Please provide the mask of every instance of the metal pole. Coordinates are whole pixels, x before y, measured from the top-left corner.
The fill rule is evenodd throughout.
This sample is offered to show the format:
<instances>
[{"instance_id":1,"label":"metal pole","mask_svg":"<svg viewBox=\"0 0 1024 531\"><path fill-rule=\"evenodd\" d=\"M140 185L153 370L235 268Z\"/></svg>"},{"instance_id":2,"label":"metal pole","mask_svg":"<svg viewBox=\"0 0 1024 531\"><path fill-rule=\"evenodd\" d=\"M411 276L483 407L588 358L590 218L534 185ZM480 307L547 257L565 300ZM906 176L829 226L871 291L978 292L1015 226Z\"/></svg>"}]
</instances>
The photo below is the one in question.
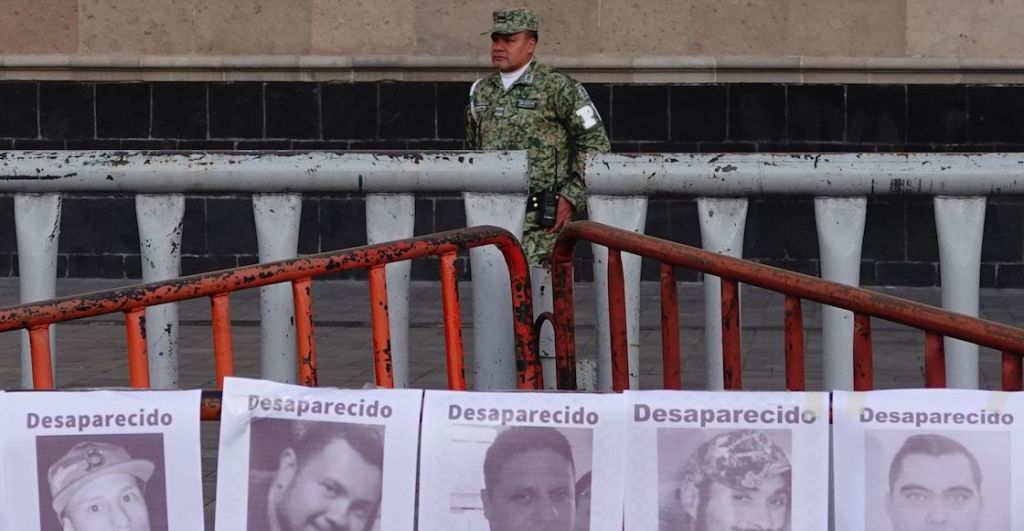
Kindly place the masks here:
<instances>
[{"instance_id":1,"label":"metal pole","mask_svg":"<svg viewBox=\"0 0 1024 531\"><path fill-rule=\"evenodd\" d=\"M860 264L866 213L866 197L841 198L829 197L816 197L814 203L821 264L821 276L825 279L853 286L859 286ZM854 325L852 312L825 305L822 309L823 382L825 390L851 390L853 385L853 347Z\"/></svg>"},{"instance_id":2,"label":"metal pole","mask_svg":"<svg viewBox=\"0 0 1024 531\"><path fill-rule=\"evenodd\" d=\"M409 384L408 366L409 356L409 293L411 261L404 261L388 264L385 269L388 292L388 310L391 345L392 376L395 388L406 388ZM415 196L411 194L367 194L366 200L367 243L372 244L412 237L414 232L415 210Z\"/></svg>"},{"instance_id":3,"label":"metal pole","mask_svg":"<svg viewBox=\"0 0 1024 531\"><path fill-rule=\"evenodd\" d=\"M613 377L608 299L608 248L596 244L591 246L594 261L593 266L597 331L597 381L599 390L611 390ZM640 348L639 309L639 288L642 259L638 256L626 253L622 257L626 303L626 313L627 353L630 389L639 389L639 354ZM648 199L642 196L626 197L592 195L587 198L589 218L594 221L638 233L644 233Z\"/></svg>"},{"instance_id":4,"label":"metal pole","mask_svg":"<svg viewBox=\"0 0 1024 531\"><path fill-rule=\"evenodd\" d=\"M20 281L20 296L22 304L55 298L56 292L57 255L60 226L62 200L60 194L17 194L14 198L14 205ZM28 332L23 331L21 335L21 387L32 388L33 384L31 350ZM49 337L51 364L54 374L56 371L56 359L55 326L49 326Z\"/></svg>"},{"instance_id":5,"label":"metal pole","mask_svg":"<svg viewBox=\"0 0 1024 531\"><path fill-rule=\"evenodd\" d=\"M657 154L599 154L588 160L586 180L588 193L602 195L649 195L662 193L712 197L781 194L827 195L831 197L878 195L962 195L1019 194L1024 192L1024 180L1020 179L1020 169L1024 156L1018 153L961 154L907 153L772 153L713 154L661 153Z\"/></svg>"},{"instance_id":6,"label":"metal pole","mask_svg":"<svg viewBox=\"0 0 1024 531\"><path fill-rule=\"evenodd\" d=\"M64 192L209 193L214 192L271 193L332 192L368 193L453 192L516 193L526 191L526 151L481 152L301 152L279 153L255 152L204 152L158 153L135 151L0 151L0 192Z\"/></svg>"},{"instance_id":7,"label":"metal pole","mask_svg":"<svg viewBox=\"0 0 1024 531\"><path fill-rule=\"evenodd\" d=\"M517 388L511 305L511 295L509 291L509 275L505 261L500 251L494 248L475 248L470 250L474 325L473 337L474 351L473 362L474 388L478 390L510 390ZM468 226L493 225L506 229L521 240L526 206L526 194L492 194L467 192L463 194Z\"/></svg>"},{"instance_id":8,"label":"metal pole","mask_svg":"<svg viewBox=\"0 0 1024 531\"><path fill-rule=\"evenodd\" d=\"M533 314L534 321L543 312L554 312L551 274L549 268L530 266L531 285L533 296ZM544 388L550 390L557 389L556 369L553 326L544 325L535 331L538 335L539 355L542 367Z\"/></svg>"},{"instance_id":9,"label":"metal pole","mask_svg":"<svg viewBox=\"0 0 1024 531\"><path fill-rule=\"evenodd\" d=\"M697 201L703 249L734 257L742 257L742 249L748 203L746 198L716 198L700 197ZM705 297L705 343L707 378L707 389L712 390L724 390L722 330L721 319L721 281L718 277L704 275ZM741 329L741 324L737 322L737 328Z\"/></svg>"},{"instance_id":10,"label":"metal pole","mask_svg":"<svg viewBox=\"0 0 1024 531\"><path fill-rule=\"evenodd\" d=\"M294 319L294 303L290 285L286 283L260 287L261 337L261 370L263 378L286 383L297 383L296 345ZM253 205L257 236L260 263L291 258L297 256L298 236L301 212L301 196L297 194L254 194Z\"/></svg>"},{"instance_id":11,"label":"metal pole","mask_svg":"<svg viewBox=\"0 0 1024 531\"><path fill-rule=\"evenodd\" d=\"M136 211L140 242L143 281L148 283L180 277L181 246L185 200L183 194L151 195L141 194L136 196ZM151 387L161 389L172 389L178 387L179 358L178 353L179 324L177 303L171 303L146 308L145 317L146 337Z\"/></svg>"},{"instance_id":12,"label":"metal pole","mask_svg":"<svg viewBox=\"0 0 1024 531\"><path fill-rule=\"evenodd\" d=\"M952 197L938 196L933 199L939 248L943 308L971 316L978 316L981 253L986 206L986 197ZM944 338L947 387L977 389L979 385L978 345L951 338Z\"/></svg>"}]
</instances>

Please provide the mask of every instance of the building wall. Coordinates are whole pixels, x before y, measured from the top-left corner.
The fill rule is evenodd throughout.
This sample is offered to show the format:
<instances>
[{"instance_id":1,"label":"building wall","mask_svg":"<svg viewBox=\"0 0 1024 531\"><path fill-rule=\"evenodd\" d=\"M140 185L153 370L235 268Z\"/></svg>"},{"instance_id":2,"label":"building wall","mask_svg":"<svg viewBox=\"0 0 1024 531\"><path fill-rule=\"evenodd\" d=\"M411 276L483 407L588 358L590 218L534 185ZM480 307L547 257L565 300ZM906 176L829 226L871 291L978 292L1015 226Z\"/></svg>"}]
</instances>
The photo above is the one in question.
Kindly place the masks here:
<instances>
[{"instance_id":1,"label":"building wall","mask_svg":"<svg viewBox=\"0 0 1024 531\"><path fill-rule=\"evenodd\" d=\"M541 33L544 52L563 56L632 55L726 56L949 57L1015 58L1024 43L1024 3L1014 0L959 1L955 0L529 0L511 3L493 0L3 0L0 4L0 54L172 54L195 55L322 54L475 55L483 52L487 42L479 35L489 27L489 12L498 6L527 5L542 15Z\"/></svg>"},{"instance_id":2,"label":"building wall","mask_svg":"<svg viewBox=\"0 0 1024 531\"><path fill-rule=\"evenodd\" d=\"M1011 0L577 0L502 2L491 0L0 0L0 149L463 149L461 117L469 82L490 71L485 33L494 7L525 4L541 14L540 58L585 81L609 128L614 150L621 152L1014 151L1024 146L1024 38L1024 3ZM938 281L934 220L927 198L886 197L870 199L862 276L866 284L935 285ZM140 269L131 197L78 196L65 201L59 268L63 276L137 278ZM183 267L185 274L255 262L257 252L248 197L190 197L187 204ZM767 197L753 200L747 230L747 257L807 272L818 270L811 198ZM1024 200L994 197L989 206L983 253L982 285L1024 287ZM310 253L365 243L364 204L359 196L305 197L300 252ZM687 243L700 243L693 198L660 196L651 200L647 232ZM457 227L465 223L458 197L432 196L417 199L417 234ZM17 273L11 197L0 197L0 275ZM415 278L434 278L436 266L414 264ZM589 278L589 266L576 271Z\"/></svg>"},{"instance_id":3,"label":"building wall","mask_svg":"<svg viewBox=\"0 0 1024 531\"><path fill-rule=\"evenodd\" d=\"M445 150L465 147L461 118L469 83L458 82L276 83L188 83L22 82L0 81L0 149L284 149ZM608 128L615 152L1019 151L1024 147L1024 86L949 85L763 84L640 85L596 83L587 86ZM935 285L939 282L937 246L930 197L886 196L869 200L862 277L867 285ZM121 196L78 196L65 199L58 271L61 276L139 278L140 266L133 199ZM249 197L198 196L187 199L183 270L187 274L256 262L257 252ZM817 273L818 259L812 200L808 197L760 197L751 201L744 256L795 270ZM1024 287L1024 204L1014 197L996 197L988 204L981 281L984 286ZM304 198L299 251L306 254L365 244L365 207L361 196L331 195ZM700 243L696 207L692 197L654 197L650 204L647 233L695 245ZM415 233L423 234L465 226L460 198L451 196L418 197ZM17 273L12 197L0 197L0 275ZM436 278L436 264L421 260L414 265L415 279ZM590 278L590 267L576 268L583 279ZM648 278L657 279L657 270L647 265ZM464 277L469 273L463 260L459 266Z\"/></svg>"}]
</instances>

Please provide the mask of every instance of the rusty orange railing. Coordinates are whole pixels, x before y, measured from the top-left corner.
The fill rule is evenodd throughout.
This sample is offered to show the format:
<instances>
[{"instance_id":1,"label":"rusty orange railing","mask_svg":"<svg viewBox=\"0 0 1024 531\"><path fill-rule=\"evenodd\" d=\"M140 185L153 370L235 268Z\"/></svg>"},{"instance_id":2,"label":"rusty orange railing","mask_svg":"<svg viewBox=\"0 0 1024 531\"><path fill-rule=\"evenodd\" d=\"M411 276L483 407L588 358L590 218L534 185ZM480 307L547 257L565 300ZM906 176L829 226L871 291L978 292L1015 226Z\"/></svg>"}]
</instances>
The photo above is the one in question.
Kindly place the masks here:
<instances>
[{"instance_id":1,"label":"rusty orange railing","mask_svg":"<svg viewBox=\"0 0 1024 531\"><path fill-rule=\"evenodd\" d=\"M872 349L870 316L925 330L925 387L945 387L945 359L942 337L951 337L1002 351L1002 388L1008 391L1022 390L1022 354L1024 350L1024 330L855 287L849 286L587 221L573 222L563 230L555 247L552 266L556 360L558 388L576 389L573 293L573 251L578 240L589 241L608 248L608 288L613 390L629 388L624 288L621 253L626 252L661 262L661 300L664 385L666 389L681 389L681 377L675 268L679 266L721 278L721 306L724 379L726 389L742 388L738 282L785 294L784 343L787 390L805 390L803 324L801 300L805 299L854 312L854 389L860 391L873 389Z\"/></svg>"},{"instance_id":2,"label":"rusty orange railing","mask_svg":"<svg viewBox=\"0 0 1024 531\"><path fill-rule=\"evenodd\" d=\"M404 240L330 252L287 260L201 274L175 279L0 309L0 332L24 329L29 331L32 358L33 386L37 389L53 389L54 382L50 353L49 328L53 323L119 312L125 313L130 385L136 388L149 388L149 374L144 322L145 307L203 297L211 298L211 308L216 379L219 389L224 377L232 375L234 370L229 292L291 281L294 296L299 383L309 386L317 386L316 360L312 311L311 281L313 277L357 269L369 269L374 368L376 385L393 388L385 264L431 256L440 256L441 277L448 383L450 389L461 390L466 388L461 330L460 310L454 264L458 250L490 245L496 245L503 255L509 270L518 385L520 389L542 389L542 371L535 346L529 274L523 252L514 236L498 227L484 226L456 230ZM218 393L207 393L202 418L215 418L219 409Z\"/></svg>"}]
</instances>

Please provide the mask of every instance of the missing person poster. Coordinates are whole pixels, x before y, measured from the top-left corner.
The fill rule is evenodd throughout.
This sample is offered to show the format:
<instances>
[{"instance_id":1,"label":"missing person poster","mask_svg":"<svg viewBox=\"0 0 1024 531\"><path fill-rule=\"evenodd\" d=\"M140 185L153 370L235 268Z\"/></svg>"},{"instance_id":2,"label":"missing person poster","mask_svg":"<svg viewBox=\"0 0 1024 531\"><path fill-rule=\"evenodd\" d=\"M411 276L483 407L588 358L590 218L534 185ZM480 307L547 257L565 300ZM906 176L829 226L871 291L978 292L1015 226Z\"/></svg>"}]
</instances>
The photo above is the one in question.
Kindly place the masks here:
<instances>
[{"instance_id":1,"label":"missing person poster","mask_svg":"<svg viewBox=\"0 0 1024 531\"><path fill-rule=\"evenodd\" d=\"M625 445L624 404L621 395L510 392L504 393L425 391L420 469L419 530L500 531L621 531L623 474Z\"/></svg>"},{"instance_id":2,"label":"missing person poster","mask_svg":"<svg viewBox=\"0 0 1024 531\"><path fill-rule=\"evenodd\" d=\"M2 399L4 481L6 488L7 528L28 531L84 531L94 529L124 529L148 531L190 531L203 529L202 473L200 456L199 391L134 391L6 392Z\"/></svg>"},{"instance_id":3,"label":"missing person poster","mask_svg":"<svg viewBox=\"0 0 1024 531\"><path fill-rule=\"evenodd\" d=\"M931 529L966 531L1008 531L1024 528L1024 505L1020 504L1020 485L1014 485L1013 478L1021 478L1024 471L1020 424L1024 419L1024 394L1000 392L945 389L917 389L867 392L833 392L835 497L836 531L909 531Z\"/></svg>"},{"instance_id":4,"label":"missing person poster","mask_svg":"<svg viewBox=\"0 0 1024 531\"><path fill-rule=\"evenodd\" d=\"M377 389L355 390L328 388L311 388L243 378L226 378L224 384L217 485L216 530L221 531L302 531L310 529L369 531L406 531L413 530L419 426L422 391L409 389Z\"/></svg>"},{"instance_id":5,"label":"missing person poster","mask_svg":"<svg viewBox=\"0 0 1024 531\"><path fill-rule=\"evenodd\" d=\"M827 393L763 392L627 391L629 448L625 484L625 531L653 531L751 529L767 531L817 531L828 529L829 402Z\"/></svg>"}]
</instances>

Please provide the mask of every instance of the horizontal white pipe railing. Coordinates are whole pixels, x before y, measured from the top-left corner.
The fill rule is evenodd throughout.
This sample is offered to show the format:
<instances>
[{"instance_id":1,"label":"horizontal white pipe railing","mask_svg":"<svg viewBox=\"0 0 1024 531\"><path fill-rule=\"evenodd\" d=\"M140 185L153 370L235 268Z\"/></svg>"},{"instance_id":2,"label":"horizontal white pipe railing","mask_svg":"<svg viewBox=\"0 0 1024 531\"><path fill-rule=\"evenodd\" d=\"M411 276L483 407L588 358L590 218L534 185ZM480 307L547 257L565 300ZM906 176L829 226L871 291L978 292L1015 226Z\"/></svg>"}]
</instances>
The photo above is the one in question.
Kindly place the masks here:
<instances>
[{"instance_id":1,"label":"horizontal white pipe railing","mask_svg":"<svg viewBox=\"0 0 1024 531\"><path fill-rule=\"evenodd\" d=\"M512 152L234 152L59 151L0 151L0 192L43 193L53 192L134 193L278 193L323 192L374 193L443 192L520 193L525 191L525 153Z\"/></svg>"},{"instance_id":2,"label":"horizontal white pipe railing","mask_svg":"<svg viewBox=\"0 0 1024 531\"><path fill-rule=\"evenodd\" d=\"M260 261L284 259L296 256L302 193L367 193L367 236L369 244L413 235L415 193L463 193L468 225L493 224L521 235L528 187L525 151L495 152L151 152L129 151L0 151L0 193L14 193L22 303L54 298L62 193L135 193L144 281L174 278L179 275L184 194L252 193ZM475 309L474 350L475 385L482 389L510 389L515 387L512 322L507 270L499 251L483 248L471 253ZM285 285L261 289L261 358L263 378L287 382L297 380L291 292ZM178 325L175 305L147 308L147 333L152 385L163 389L178 386ZM395 385L408 384L408 263L387 265ZM27 341L22 337L22 386L31 387L31 366Z\"/></svg>"},{"instance_id":3,"label":"horizontal white pipe railing","mask_svg":"<svg viewBox=\"0 0 1024 531\"><path fill-rule=\"evenodd\" d=\"M663 153L659 154L601 154L588 161L586 177L590 204L604 207L591 209L590 218L597 221L642 233L644 216L635 210L647 205L624 199L661 194L697 196L703 248L741 257L748 196L762 195L814 195L822 277L851 285L858 285L867 196L888 195L924 195L933 197L940 254L943 307L973 316L978 315L979 275L986 195L1024 194L1024 154L826 153L802 154L713 154ZM852 385L852 319L849 313L828 307L823 313L824 389L850 389ZM977 346L946 338L947 382L952 387L978 387ZM709 317L705 330L709 389L722 387L721 361L720 323ZM610 363L610 343L607 328L598 330L598 372ZM623 261L628 291L638 288L640 261ZM639 339L630 337L628 353L632 387L639 383L632 368L638 367ZM708 316L718 315L719 296L710 278L705 303ZM627 306L630 331L639 319L638 309ZM599 321L607 312L606 301L600 299L596 309ZM604 278L596 274L598 294L605 292Z\"/></svg>"},{"instance_id":4,"label":"horizontal white pipe railing","mask_svg":"<svg viewBox=\"0 0 1024 531\"><path fill-rule=\"evenodd\" d=\"M355 152L46 152L0 151L0 192L15 193L23 303L53 297L61 193L136 193L141 243L146 281L167 278L180 268L180 245L156 245L160 239L180 238L180 194L213 193L253 193L261 260L294 255L301 204L296 194L320 192L368 193L367 224L369 243L412 235L413 193L464 192L468 225L496 224L520 235L525 212L526 161L524 152L359 153ZM978 277L986 195L1024 193L1024 156L1012 154L820 154L603 154L587 162L590 219L640 232L645 228L647 196L661 194L697 196L703 247L741 257L748 196L766 194L814 195L823 278L858 285L867 195L933 195L939 242L944 307L977 316ZM514 386L514 368L502 360L511 359L511 322L505 315L508 301L496 299L507 279L499 257L478 249L471 253L474 280L475 336L474 370L478 389L496 389ZM264 377L285 381L294 380L293 329L275 326L289 322L290 295L268 296L262 297ZM852 323L846 312L828 310L823 313L824 383L827 389L846 389L852 385L851 345ZM396 383L406 385L407 333L408 270L389 266ZM948 384L958 387L977 387L977 346L946 340ZM162 325L177 318L169 309L152 317L154 329L168 331L149 335L151 354L162 353L174 360L177 330ZM598 373L601 387L608 387L610 352L607 324L599 327ZM708 340L708 383L713 389L721 384L720 345ZM152 365L154 386L171 387L177 383L177 365L166 362ZM624 263L630 302L638 291L640 260L627 259ZM629 340L630 372L635 387L640 339L634 332ZM707 314L716 315L718 296L709 281ZM636 331L640 305L631 302L629 330ZM598 324L606 323L606 301L599 299ZM718 337L718 323L707 321L706 337ZM32 379L27 364L23 368L23 383ZM602 284L605 279L595 264L595 278ZM595 248L598 265L604 255ZM27 345L23 345L23 364L27 358Z\"/></svg>"}]
</instances>

